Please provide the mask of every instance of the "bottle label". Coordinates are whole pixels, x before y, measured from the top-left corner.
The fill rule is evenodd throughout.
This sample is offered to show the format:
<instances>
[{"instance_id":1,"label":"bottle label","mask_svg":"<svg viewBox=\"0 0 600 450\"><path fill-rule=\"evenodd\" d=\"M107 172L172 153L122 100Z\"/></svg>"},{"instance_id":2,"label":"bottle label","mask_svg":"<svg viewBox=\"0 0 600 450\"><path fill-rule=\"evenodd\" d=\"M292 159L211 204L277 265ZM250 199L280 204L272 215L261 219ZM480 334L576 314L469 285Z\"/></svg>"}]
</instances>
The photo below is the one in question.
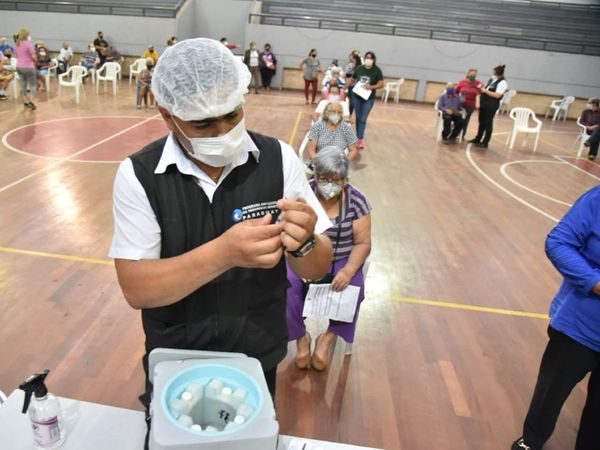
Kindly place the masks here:
<instances>
[{"instance_id":1,"label":"bottle label","mask_svg":"<svg viewBox=\"0 0 600 450\"><path fill-rule=\"evenodd\" d=\"M44 421L32 421L32 425L34 436L35 441L37 445L42 446L48 446L53 444L59 441L60 437L60 428L59 424L58 417L54 417Z\"/></svg>"}]
</instances>

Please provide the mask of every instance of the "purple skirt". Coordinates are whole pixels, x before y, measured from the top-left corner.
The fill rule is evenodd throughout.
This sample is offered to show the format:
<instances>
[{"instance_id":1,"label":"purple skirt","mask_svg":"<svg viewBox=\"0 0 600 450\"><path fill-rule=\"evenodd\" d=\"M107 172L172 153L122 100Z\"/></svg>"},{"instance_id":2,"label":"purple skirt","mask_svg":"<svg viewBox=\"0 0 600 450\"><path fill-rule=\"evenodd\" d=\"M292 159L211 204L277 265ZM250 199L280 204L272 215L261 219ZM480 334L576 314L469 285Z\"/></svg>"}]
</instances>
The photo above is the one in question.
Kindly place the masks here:
<instances>
[{"instance_id":1,"label":"purple skirt","mask_svg":"<svg viewBox=\"0 0 600 450\"><path fill-rule=\"evenodd\" d=\"M287 269L287 275L291 285L287 291L287 322L289 334L289 341L298 339L306 334L306 328L302 314L304 305L304 293L302 280L292 271L288 264ZM341 337L348 343L353 343L358 315L361 303L364 298L364 285L363 268L361 267L351 280L350 284L360 288L358 302L355 314L352 323L330 320L328 330L329 331ZM334 263L333 271L334 275L347 264L349 258L344 258Z\"/></svg>"}]
</instances>

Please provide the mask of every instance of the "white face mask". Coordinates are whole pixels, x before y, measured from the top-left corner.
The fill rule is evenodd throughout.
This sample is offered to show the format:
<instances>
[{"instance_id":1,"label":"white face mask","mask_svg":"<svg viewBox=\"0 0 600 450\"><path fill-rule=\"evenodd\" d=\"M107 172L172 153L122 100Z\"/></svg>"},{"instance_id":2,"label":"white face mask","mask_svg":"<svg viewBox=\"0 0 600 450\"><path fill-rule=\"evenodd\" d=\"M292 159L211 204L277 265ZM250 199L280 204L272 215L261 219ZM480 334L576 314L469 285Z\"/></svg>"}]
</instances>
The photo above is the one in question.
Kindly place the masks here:
<instances>
[{"instance_id":1,"label":"white face mask","mask_svg":"<svg viewBox=\"0 0 600 450\"><path fill-rule=\"evenodd\" d=\"M340 122L341 118L342 117L338 114L330 114L328 117L329 122L330 122L335 125L336 125Z\"/></svg>"},{"instance_id":2,"label":"white face mask","mask_svg":"<svg viewBox=\"0 0 600 450\"><path fill-rule=\"evenodd\" d=\"M181 129L175 120L175 123L178 129L189 142L191 149L186 148L186 150L191 157L211 167L224 167L230 164L244 152L246 140L245 123L244 117L238 124L226 134L222 136L207 138L200 138L188 137Z\"/></svg>"},{"instance_id":3,"label":"white face mask","mask_svg":"<svg viewBox=\"0 0 600 450\"><path fill-rule=\"evenodd\" d=\"M341 186L335 183L327 182L319 182L317 185L317 189L322 196L327 199L331 199L340 194L342 189Z\"/></svg>"},{"instance_id":4,"label":"white face mask","mask_svg":"<svg viewBox=\"0 0 600 450\"><path fill-rule=\"evenodd\" d=\"M329 100L339 102L340 100L340 96L337 94L333 94L329 96Z\"/></svg>"},{"instance_id":5,"label":"white face mask","mask_svg":"<svg viewBox=\"0 0 600 450\"><path fill-rule=\"evenodd\" d=\"M591 103L587 103L589 104L586 104L585 109L587 110L591 110L593 109L593 105Z\"/></svg>"},{"instance_id":6,"label":"white face mask","mask_svg":"<svg viewBox=\"0 0 600 450\"><path fill-rule=\"evenodd\" d=\"M364 65L368 68L372 67L374 63L373 59L365 59L364 61Z\"/></svg>"}]
</instances>

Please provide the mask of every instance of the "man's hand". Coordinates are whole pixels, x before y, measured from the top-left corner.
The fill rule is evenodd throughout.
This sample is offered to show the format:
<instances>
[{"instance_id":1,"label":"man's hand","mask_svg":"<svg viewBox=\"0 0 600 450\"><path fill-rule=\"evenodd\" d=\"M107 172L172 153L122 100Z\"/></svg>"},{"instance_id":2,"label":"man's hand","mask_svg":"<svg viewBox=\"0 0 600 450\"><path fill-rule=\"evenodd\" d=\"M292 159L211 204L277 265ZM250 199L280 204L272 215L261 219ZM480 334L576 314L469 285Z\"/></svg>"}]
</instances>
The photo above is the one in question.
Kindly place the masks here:
<instances>
[{"instance_id":1,"label":"man's hand","mask_svg":"<svg viewBox=\"0 0 600 450\"><path fill-rule=\"evenodd\" d=\"M277 264L283 255L283 251L281 239L283 228L282 224L271 224L272 220L271 214L268 214L260 219L248 220L237 224L232 227L219 238L222 242L224 257L229 259L231 266L249 268L272 268Z\"/></svg>"},{"instance_id":2,"label":"man's hand","mask_svg":"<svg viewBox=\"0 0 600 450\"><path fill-rule=\"evenodd\" d=\"M314 234L314 230L317 220L317 216L313 209L308 205L304 199L300 198L296 200L281 199L277 202L277 206L282 212L280 218L280 223L283 227L280 237L281 242L287 251L296 251Z\"/></svg>"},{"instance_id":3,"label":"man's hand","mask_svg":"<svg viewBox=\"0 0 600 450\"><path fill-rule=\"evenodd\" d=\"M332 289L337 292L343 291L349 285L352 278L345 266L344 268L340 269L334 278L331 284Z\"/></svg>"}]
</instances>

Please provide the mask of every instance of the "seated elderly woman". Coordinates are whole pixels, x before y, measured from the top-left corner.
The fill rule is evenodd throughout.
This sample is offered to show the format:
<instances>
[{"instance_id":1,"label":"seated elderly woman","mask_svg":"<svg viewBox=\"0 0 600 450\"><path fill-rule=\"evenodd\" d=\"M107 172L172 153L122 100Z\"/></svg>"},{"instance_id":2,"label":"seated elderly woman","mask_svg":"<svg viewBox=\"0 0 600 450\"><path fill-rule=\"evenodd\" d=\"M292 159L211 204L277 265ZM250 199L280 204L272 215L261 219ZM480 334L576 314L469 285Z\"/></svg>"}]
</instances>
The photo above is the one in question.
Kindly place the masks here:
<instances>
[{"instance_id":1,"label":"seated elderly woman","mask_svg":"<svg viewBox=\"0 0 600 450\"><path fill-rule=\"evenodd\" d=\"M340 87L341 91L342 99L345 86L345 80L343 76L343 73L340 68L335 67L327 73L323 80L322 96L326 99L329 98L330 93L330 89L332 85L336 85Z\"/></svg>"},{"instance_id":2,"label":"seated elderly woman","mask_svg":"<svg viewBox=\"0 0 600 450\"><path fill-rule=\"evenodd\" d=\"M320 101L312 115L313 121L315 122L321 119L321 118L326 106L331 102L341 102L342 108L342 114L343 120L348 121L350 120L349 108L349 104L348 100L341 100L341 94L340 89L338 85L335 84L330 87L329 94L329 99L325 99Z\"/></svg>"},{"instance_id":3,"label":"seated elderly woman","mask_svg":"<svg viewBox=\"0 0 600 450\"><path fill-rule=\"evenodd\" d=\"M37 86L38 90L42 91L46 90L45 76L48 74L49 70L54 64L54 63L48 50L43 41L38 41L36 44L36 64Z\"/></svg>"},{"instance_id":4,"label":"seated elderly woman","mask_svg":"<svg viewBox=\"0 0 600 450\"><path fill-rule=\"evenodd\" d=\"M309 131L307 148L310 159L313 160L321 149L328 146L334 146L344 150L348 149L348 156L349 160L354 160L358 155L358 149L356 145L358 139L354 130L347 122L343 121L343 109L341 103L332 101L326 105L323 112L322 119L314 124Z\"/></svg>"},{"instance_id":5,"label":"seated elderly woman","mask_svg":"<svg viewBox=\"0 0 600 450\"><path fill-rule=\"evenodd\" d=\"M314 161L314 176L310 184L331 220L333 226L326 231L332 242L335 251L328 278L332 278L331 287L334 291L342 291L350 285L360 287L358 302L352 323L330 320L328 330L317 337L315 350L312 356L310 352L311 338L307 332L302 314L304 303L304 282L289 267L287 272L290 283L287 293L287 320L290 340L297 340L297 352L295 362L298 368L305 369L311 365L315 369L321 371L327 367L330 346L338 335L349 343L353 343L360 304L364 298L364 287L363 266L371 250L371 206L363 194L355 187L348 182L348 157L336 147L326 147L320 151Z\"/></svg>"}]
</instances>

